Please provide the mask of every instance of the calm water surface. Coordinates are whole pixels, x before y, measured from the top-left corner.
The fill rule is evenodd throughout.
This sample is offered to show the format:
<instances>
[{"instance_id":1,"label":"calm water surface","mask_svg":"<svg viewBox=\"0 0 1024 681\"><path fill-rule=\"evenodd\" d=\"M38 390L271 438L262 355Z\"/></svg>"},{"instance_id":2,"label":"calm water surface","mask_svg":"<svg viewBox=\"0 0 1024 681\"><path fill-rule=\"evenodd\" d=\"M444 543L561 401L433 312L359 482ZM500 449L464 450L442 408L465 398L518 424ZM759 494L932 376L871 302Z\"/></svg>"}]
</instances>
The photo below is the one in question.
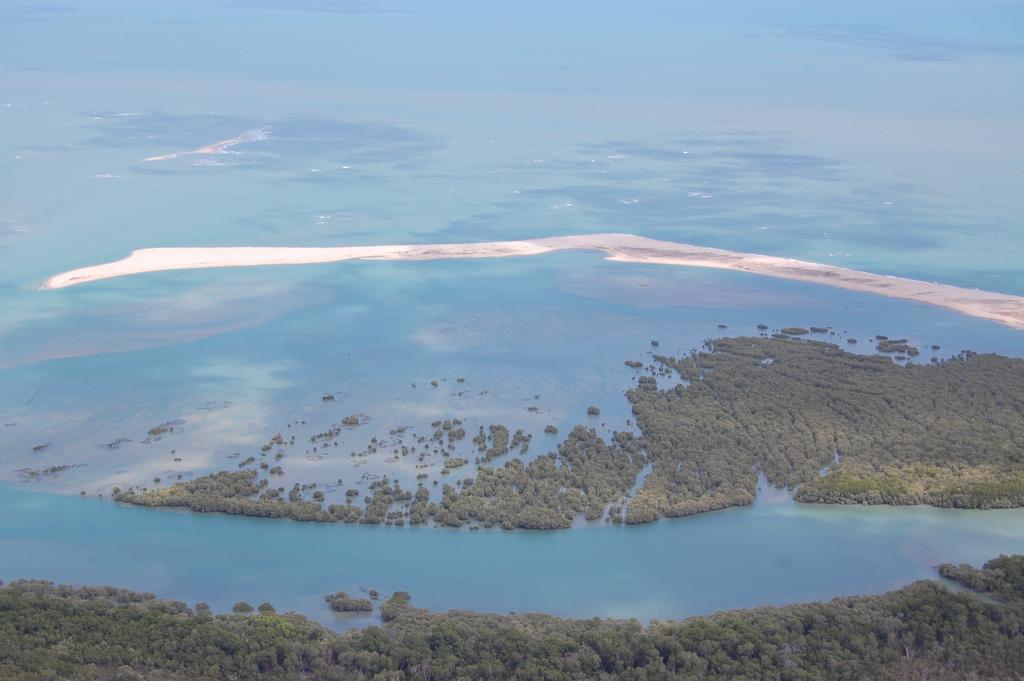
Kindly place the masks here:
<instances>
[{"instance_id":1,"label":"calm water surface","mask_svg":"<svg viewBox=\"0 0 1024 681\"><path fill-rule=\"evenodd\" d=\"M337 590L409 590L417 605L435 610L540 611L567 616L603 616L670 619L717 610L885 591L934 574L933 566L941 562L979 562L1001 553L1024 552L1024 510L961 511L926 508L841 508L800 505L776 495L751 507L627 528L600 527L550 532L479 531L322 525L122 507L100 501L26 492L0 485L0 574L5 580L28 576L75 583L116 584L190 602L205 601L220 611L241 600L272 603L279 609L297 610L336 628L369 623L371 618L333 616L321 596Z\"/></svg>"},{"instance_id":2,"label":"calm water surface","mask_svg":"<svg viewBox=\"0 0 1024 681\"><path fill-rule=\"evenodd\" d=\"M746 275L610 263L585 252L480 262L368 263L156 273L57 291L36 290L43 278L66 269L117 259L142 246L326 245L487 240L608 231L798 258L1024 295L1024 172L1023 5L1001 0L814 2L810 0L622 3L598 1L507 3L320 0L69 1L53 4L0 0L0 480L0 576L122 585L223 608L243 597L330 618L319 597L335 589L408 589L422 606L666 618L733 607L887 589L932 574L930 565L1024 550L1024 526L1019 512L963 513L922 509L826 509L779 503L637 528L590 528L546 534L317 526L122 508L94 499L112 487L229 469L280 430L305 438L356 412L371 418L327 457L289 452L283 484L385 473L412 481L413 467L345 456L398 424L422 429L434 418L463 417L470 426L503 423L535 433L531 456L551 448L543 426L572 427L598 404L601 431L625 428L629 413L622 393L635 379L622 360L649 358L651 338L667 353L684 352L716 333L752 333L756 325L831 325L863 340L881 332L948 355L966 349L1024 355L1024 333L915 304ZM262 133L222 154L144 161L257 131ZM72 466L56 476L21 484L27 469ZM149 427L178 422L174 435L144 444Z\"/></svg>"}]
</instances>

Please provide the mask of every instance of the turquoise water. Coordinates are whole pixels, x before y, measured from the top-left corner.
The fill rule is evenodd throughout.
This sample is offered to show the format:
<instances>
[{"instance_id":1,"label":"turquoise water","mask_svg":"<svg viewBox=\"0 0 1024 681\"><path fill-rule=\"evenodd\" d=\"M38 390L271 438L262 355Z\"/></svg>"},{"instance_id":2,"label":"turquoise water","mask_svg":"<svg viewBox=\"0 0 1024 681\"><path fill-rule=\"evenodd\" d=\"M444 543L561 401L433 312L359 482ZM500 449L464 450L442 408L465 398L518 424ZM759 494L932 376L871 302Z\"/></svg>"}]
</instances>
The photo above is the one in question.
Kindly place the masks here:
<instances>
[{"instance_id":1,"label":"turquoise water","mask_svg":"<svg viewBox=\"0 0 1024 681\"><path fill-rule=\"evenodd\" d=\"M312 277L319 285L303 284L299 308L264 321L265 306L235 311L226 324L249 327L177 343L163 335L155 347L91 354L72 359L30 363L5 370L2 434L9 446L0 454L0 472L19 481L26 470L68 465L77 467L24 484L34 489L108 495L112 487L233 468L279 432L296 436L299 446L288 448L280 484L346 481L328 497L341 501L344 489L367 473L396 475L407 488L415 485L414 459L388 463L387 451L370 458L348 456L398 425L429 436L433 419L463 418L468 433L498 422L535 434L530 455L547 453L557 439L542 432L549 423L564 433L580 422L608 431L626 429L631 415L623 393L636 378L625 359L650 359L652 338L660 341L659 351L678 355L721 333L754 334L760 321L773 327L827 325L862 340L855 348L870 353L874 334L906 337L923 350L921 360L952 355L963 349L1019 354L1020 332L932 307L736 273L608 263L595 255L578 253L506 260L391 264L358 262L347 268L319 267L309 274L297 269L273 276ZM77 344L91 334L110 336L108 343L132 343L152 330L148 318L99 314L94 310L73 320L78 335L70 339L54 331L43 338L24 337L25 350ZM122 281L147 288L223 276L213 271L111 281L68 290L89 310L88 298L123 287ZM365 414L370 423L342 434L338 448L314 453L307 439L352 414ZM169 421L179 424L161 440L148 442L147 429ZM256 288L267 270L238 274ZM468 437L459 453L471 461L477 456ZM187 332L173 315L163 333ZM601 407L601 419L586 418L588 405ZM320 399L326 392L336 396L329 404Z\"/></svg>"},{"instance_id":2,"label":"turquoise water","mask_svg":"<svg viewBox=\"0 0 1024 681\"><path fill-rule=\"evenodd\" d=\"M998 0L825 3L805 1L655 2L423 3L349 0L29 3L0 0L0 480L11 482L2 495L0 574L119 584L225 605L244 596L319 613L319 593L335 588L408 588L424 606L668 617L726 607L883 589L929 574L929 564L1021 549L1020 515L769 506L642 528L588 528L546 535L303 526L122 509L96 499L112 487L232 468L278 431L307 437L356 412L370 419L331 452L289 451L282 484L393 474L410 483L416 471L407 463L347 456L399 424L422 430L435 418L462 417L468 429L499 422L534 433L533 456L555 444L542 427L586 422L604 431L629 427L624 392L634 378L622 360L647 358L653 338L664 352L684 352L711 335L754 332L756 323L824 325L863 339L879 333L942 346L938 357L969 349L1024 356L1022 333L926 306L741 274L610 263L586 252L475 262L367 263L155 273L44 293L37 287L49 274L123 257L134 248L189 245L325 245L487 240L610 231L804 259L1024 295L1024 166L1022 5ZM142 160L191 150L257 130L264 135L218 154ZM176 422L174 434L145 443L149 427ZM71 468L27 483L27 470ZM601 420L585 421L590 404L601 406Z\"/></svg>"},{"instance_id":3,"label":"turquoise water","mask_svg":"<svg viewBox=\"0 0 1024 681\"><path fill-rule=\"evenodd\" d=\"M1001 552L1024 551L1023 511L959 511L925 508L835 508L799 505L780 497L751 507L636 527L545 532L470 531L305 524L133 508L55 495L33 494L0 485L0 574L5 580L25 576L79 583L112 583L194 603L202 600L221 611L240 600L272 602L278 609L296 610L340 629L373 621L370 617L334 616L321 599L325 593L408 590L417 605L435 610L457 608L499 612L546 612L567 616L606 616L669 619L721 609L831 598L838 595L880 592L935 575L933 566L945 561L978 563Z\"/></svg>"}]
</instances>

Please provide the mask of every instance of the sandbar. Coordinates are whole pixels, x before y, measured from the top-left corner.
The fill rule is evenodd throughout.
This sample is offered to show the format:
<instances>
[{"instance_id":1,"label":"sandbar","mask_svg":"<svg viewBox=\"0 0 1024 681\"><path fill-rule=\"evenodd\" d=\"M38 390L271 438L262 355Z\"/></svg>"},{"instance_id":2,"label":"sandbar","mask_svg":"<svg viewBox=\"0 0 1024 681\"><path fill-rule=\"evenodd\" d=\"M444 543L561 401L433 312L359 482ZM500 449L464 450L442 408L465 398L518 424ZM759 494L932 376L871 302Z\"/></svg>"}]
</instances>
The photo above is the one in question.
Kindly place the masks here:
<instances>
[{"instance_id":1,"label":"sandbar","mask_svg":"<svg viewBox=\"0 0 1024 681\"><path fill-rule=\"evenodd\" d=\"M746 253L660 240L622 233L594 234L551 237L526 240L468 243L319 247L194 247L141 249L118 261L71 270L49 278L42 284L42 289L59 289L105 279L157 271L209 268L324 263L352 260L421 260L526 256L566 250L594 250L604 252L611 261L734 270L914 301L942 307L1024 330L1024 297L886 275L782 257Z\"/></svg>"},{"instance_id":2,"label":"sandbar","mask_svg":"<svg viewBox=\"0 0 1024 681\"><path fill-rule=\"evenodd\" d=\"M149 157L141 159L145 162L165 161L188 155L206 155L223 153L232 147L245 143L264 140L269 138L269 134L266 129L260 128L247 131L235 137L199 147L192 150Z\"/></svg>"}]
</instances>

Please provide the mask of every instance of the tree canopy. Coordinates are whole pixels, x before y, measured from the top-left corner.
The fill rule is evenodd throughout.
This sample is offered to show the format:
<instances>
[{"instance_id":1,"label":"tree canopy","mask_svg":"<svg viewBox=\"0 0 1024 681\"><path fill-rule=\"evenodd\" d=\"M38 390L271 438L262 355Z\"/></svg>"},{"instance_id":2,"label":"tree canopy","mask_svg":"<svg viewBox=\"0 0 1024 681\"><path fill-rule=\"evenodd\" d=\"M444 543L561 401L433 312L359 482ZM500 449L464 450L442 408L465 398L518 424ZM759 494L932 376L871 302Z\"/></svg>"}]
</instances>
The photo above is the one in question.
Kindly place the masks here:
<instances>
[{"instance_id":1,"label":"tree canopy","mask_svg":"<svg viewBox=\"0 0 1024 681\"><path fill-rule=\"evenodd\" d=\"M1003 557L974 572L980 582L1005 583L1015 597L1006 604L985 601L969 593L954 593L929 580L880 596L840 598L827 602L727 612L675 622L640 623L634 620L564 619L543 615L494 615L457 611L434 614L412 607L409 594L399 591L381 607L384 624L335 634L295 614L212 615L209 611L118 589L60 587L46 582L20 581L0 588L0 678L13 681L127 681L133 679L168 681L293 679L372 680L546 679L550 681L593 679L608 681L754 679L790 680L933 679L1021 679L1024 668L1024 611L1021 607L1024 556Z\"/></svg>"}]
</instances>

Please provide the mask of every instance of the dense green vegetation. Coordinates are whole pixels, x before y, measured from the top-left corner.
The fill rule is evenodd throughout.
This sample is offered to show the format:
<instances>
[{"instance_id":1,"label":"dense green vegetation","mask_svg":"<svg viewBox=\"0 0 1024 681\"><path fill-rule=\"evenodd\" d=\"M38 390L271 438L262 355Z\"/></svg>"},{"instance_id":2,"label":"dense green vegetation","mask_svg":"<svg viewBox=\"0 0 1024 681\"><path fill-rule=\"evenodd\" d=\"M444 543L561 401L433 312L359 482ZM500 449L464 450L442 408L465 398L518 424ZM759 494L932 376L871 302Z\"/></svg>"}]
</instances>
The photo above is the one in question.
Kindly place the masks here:
<instances>
[{"instance_id":1,"label":"dense green vegetation","mask_svg":"<svg viewBox=\"0 0 1024 681\"><path fill-rule=\"evenodd\" d=\"M325 509L321 503L304 500L294 488L286 499L278 489L270 489L266 480L257 481L257 472L253 470L232 472L221 472L161 488L122 490L114 487L111 497L115 501L153 507L184 507L201 512L219 512L237 515L274 518L288 518L301 521L343 522L356 522L362 515L362 509L348 504L332 504Z\"/></svg>"},{"instance_id":2,"label":"dense green vegetation","mask_svg":"<svg viewBox=\"0 0 1024 681\"><path fill-rule=\"evenodd\" d=\"M939 565L938 571L942 576L956 581L974 591L988 595L995 599L1006 603L1019 605L1024 604L1024 556L1003 556L988 561L981 570L964 563L957 566L950 564Z\"/></svg>"},{"instance_id":3,"label":"dense green vegetation","mask_svg":"<svg viewBox=\"0 0 1024 681\"><path fill-rule=\"evenodd\" d=\"M1019 507L1024 506L1024 470L986 466L949 466L918 464L892 465L877 465L844 462L831 469L827 475L804 484L796 491L795 499L804 502L834 503L889 504L898 505L925 504L941 507L985 509Z\"/></svg>"},{"instance_id":4,"label":"dense green vegetation","mask_svg":"<svg viewBox=\"0 0 1024 681\"><path fill-rule=\"evenodd\" d=\"M827 343L768 338L734 338L709 341L705 350L679 359L659 358L687 382L661 391L652 377L643 377L629 394L653 469L628 508L627 522L645 522L664 515L675 516L750 502L755 494L758 470L777 486L801 485L797 500L851 503L926 503L966 507L1020 506L1024 497L1024 360L968 353L937 364L900 366L886 357L852 354ZM819 476L838 459L842 463ZM915 478L927 472L930 482Z\"/></svg>"},{"instance_id":5,"label":"dense green vegetation","mask_svg":"<svg viewBox=\"0 0 1024 681\"><path fill-rule=\"evenodd\" d=\"M677 622L654 622L646 627L634 620L568 620L542 615L491 615L455 611L436 615L414 608L407 593L399 592L381 606L383 625L334 634L295 614L275 614L269 606L257 614L212 615L208 608L158 600L151 595L106 588L75 589L42 582L19 582L0 588L0 678L11 681L192 680L322 679L329 680L565 679L644 680L784 679L789 680L1024 679L1024 612L1021 608L1023 559L1002 557L973 572L976 583L1005 585L1015 597L1006 605L986 602L968 593L952 593L934 582L920 582L882 596L842 598L827 602L729 612Z\"/></svg>"},{"instance_id":6,"label":"dense green vegetation","mask_svg":"<svg viewBox=\"0 0 1024 681\"><path fill-rule=\"evenodd\" d=\"M1024 360L968 353L929 365L897 364L887 357L857 355L823 342L761 337L709 340L704 350L676 359L661 357L627 394L642 437L619 431L606 440L594 430L577 425L554 451L527 462L515 456L527 452L531 437L501 425L481 426L472 440L478 452L476 475L442 486L440 499L431 500L425 488L413 493L386 479L373 482L362 507L351 502L361 493L350 488L346 504L323 505L323 495L273 489L253 471L225 472L165 487L114 491L114 500L150 506L182 506L198 510L312 521L442 525L540 529L566 528L578 517L637 523L748 504L755 498L758 473L777 486L797 487L796 500L809 502L919 504L969 508L1024 507ZM438 421L434 441L464 437L461 421ZM453 476L469 460L444 453L442 474ZM636 493L631 493L638 476L648 465L650 469ZM676 385L661 390L656 376L668 377ZM503 466L491 462L506 456Z\"/></svg>"},{"instance_id":7,"label":"dense green vegetation","mask_svg":"<svg viewBox=\"0 0 1024 681\"><path fill-rule=\"evenodd\" d=\"M601 519L606 505L623 496L633 484L643 460L638 440L629 433L618 433L609 445L595 431L577 425L555 451L526 463L515 459L498 468L480 467L476 479L464 480L461 491L447 485L443 488L441 502L426 505L425 513L441 525L458 526L477 520L486 527L499 526L506 528L549 529L570 527L573 519L582 514L589 519Z\"/></svg>"}]
</instances>

